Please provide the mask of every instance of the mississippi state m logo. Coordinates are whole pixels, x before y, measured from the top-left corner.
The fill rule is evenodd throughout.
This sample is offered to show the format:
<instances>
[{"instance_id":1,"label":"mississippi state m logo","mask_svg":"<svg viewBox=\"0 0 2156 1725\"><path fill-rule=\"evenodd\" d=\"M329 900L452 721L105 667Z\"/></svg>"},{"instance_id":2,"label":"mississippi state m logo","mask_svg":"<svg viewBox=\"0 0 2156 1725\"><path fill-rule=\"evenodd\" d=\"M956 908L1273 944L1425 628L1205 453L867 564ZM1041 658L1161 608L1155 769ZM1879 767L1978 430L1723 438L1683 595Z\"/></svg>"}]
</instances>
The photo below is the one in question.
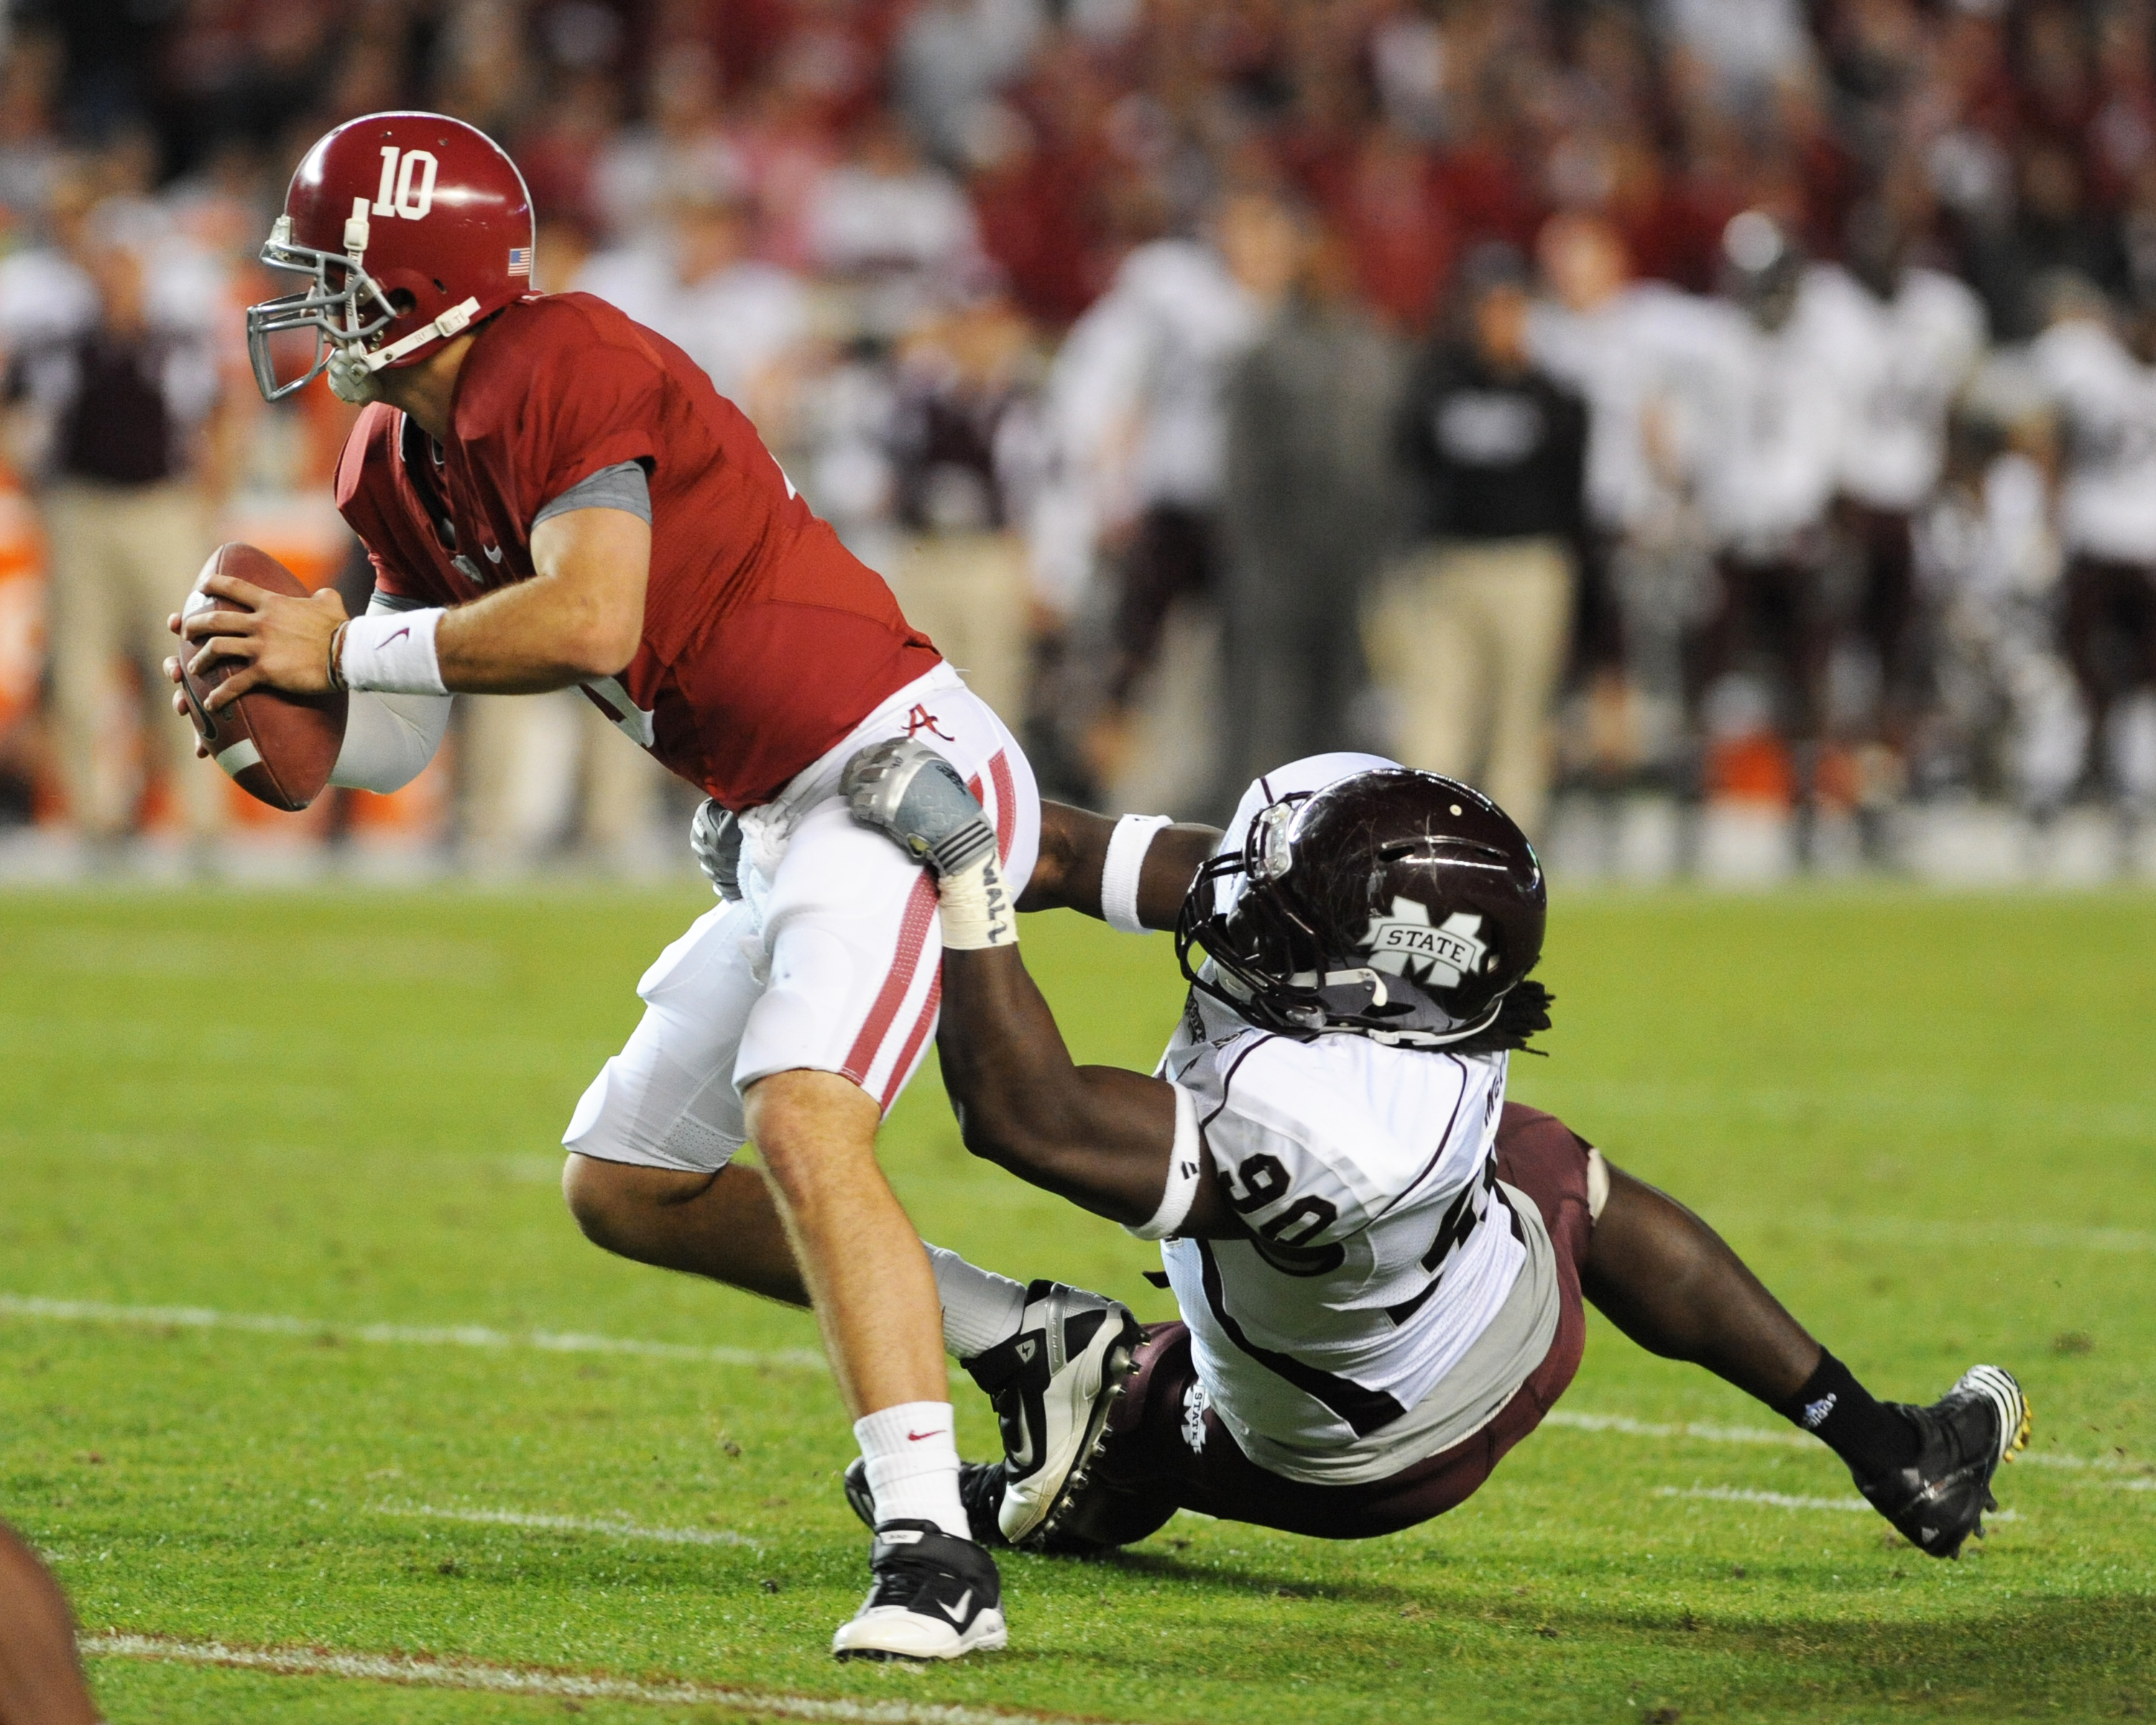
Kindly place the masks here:
<instances>
[{"instance_id":1,"label":"mississippi state m logo","mask_svg":"<svg viewBox=\"0 0 2156 1725\"><path fill-rule=\"evenodd\" d=\"M1448 916L1441 926L1432 926L1427 907L1414 900L1395 896L1390 916L1373 917L1363 941L1370 949L1369 965L1424 987L1450 989L1484 968L1488 958L1488 946L1478 937L1482 916L1459 911Z\"/></svg>"}]
</instances>

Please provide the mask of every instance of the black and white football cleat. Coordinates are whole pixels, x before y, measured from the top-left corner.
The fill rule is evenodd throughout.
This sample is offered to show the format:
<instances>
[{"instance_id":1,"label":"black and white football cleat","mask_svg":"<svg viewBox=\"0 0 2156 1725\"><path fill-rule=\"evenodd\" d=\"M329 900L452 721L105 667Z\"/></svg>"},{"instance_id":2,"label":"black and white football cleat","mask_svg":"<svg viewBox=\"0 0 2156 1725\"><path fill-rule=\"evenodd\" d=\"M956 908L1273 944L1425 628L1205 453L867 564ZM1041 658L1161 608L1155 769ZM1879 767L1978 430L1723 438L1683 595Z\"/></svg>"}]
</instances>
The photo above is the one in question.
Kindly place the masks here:
<instances>
[{"instance_id":1,"label":"black and white football cleat","mask_svg":"<svg viewBox=\"0 0 2156 1725\"><path fill-rule=\"evenodd\" d=\"M957 1659L972 1652L999 1651L1007 1645L1007 1630L1000 1606L1000 1577L994 1560L982 1545L952 1537L927 1521L897 1520L877 1527L871 1555L872 1586L861 1609L834 1633L831 1651L837 1658L921 1661Z\"/></svg>"},{"instance_id":2,"label":"black and white football cleat","mask_svg":"<svg viewBox=\"0 0 2156 1725\"><path fill-rule=\"evenodd\" d=\"M1983 1537L1982 1515L1998 1507L1989 1486L1999 1465L2017 1455L2027 1441L2031 1423L2030 1409L2017 1380L2000 1368L1981 1364L1968 1370L1943 1399L1928 1407L1890 1404L1917 1429L1919 1453L1913 1465L1876 1478L1856 1481L1865 1497L1905 1537L1933 1558L1956 1558L1968 1536Z\"/></svg>"},{"instance_id":3,"label":"black and white football cleat","mask_svg":"<svg viewBox=\"0 0 2156 1725\"><path fill-rule=\"evenodd\" d=\"M1111 1406L1130 1376L1132 1353L1142 1334L1133 1314L1119 1302L1065 1285L1037 1280L1029 1285L1019 1332L965 1364L977 1384L988 1394L998 1418L1005 1452L998 1522L1004 1538L1015 1546L1045 1531L1058 1505L1099 1448Z\"/></svg>"},{"instance_id":4,"label":"black and white football cleat","mask_svg":"<svg viewBox=\"0 0 2156 1725\"><path fill-rule=\"evenodd\" d=\"M997 1520L1004 1489L1004 1464L998 1461L988 1463L961 1462L959 1471L959 1494L974 1541L989 1548L1006 1544ZM843 1487L850 1507L865 1526L872 1530L877 1526L874 1496L868 1484L866 1460L856 1457L845 1471Z\"/></svg>"}]
</instances>

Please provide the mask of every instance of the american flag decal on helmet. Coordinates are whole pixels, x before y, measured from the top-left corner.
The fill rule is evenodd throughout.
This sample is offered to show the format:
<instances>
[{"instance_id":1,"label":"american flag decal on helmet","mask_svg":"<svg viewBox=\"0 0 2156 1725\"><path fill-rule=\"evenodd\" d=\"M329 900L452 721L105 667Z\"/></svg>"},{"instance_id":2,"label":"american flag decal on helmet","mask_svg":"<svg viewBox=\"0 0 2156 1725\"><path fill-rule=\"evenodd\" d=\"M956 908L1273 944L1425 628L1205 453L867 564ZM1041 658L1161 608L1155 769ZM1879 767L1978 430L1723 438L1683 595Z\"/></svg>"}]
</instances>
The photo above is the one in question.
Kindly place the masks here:
<instances>
[{"instance_id":1,"label":"american flag decal on helmet","mask_svg":"<svg viewBox=\"0 0 2156 1725\"><path fill-rule=\"evenodd\" d=\"M532 249L529 247L511 247L508 253L507 274L511 276L529 277L531 272Z\"/></svg>"}]
</instances>

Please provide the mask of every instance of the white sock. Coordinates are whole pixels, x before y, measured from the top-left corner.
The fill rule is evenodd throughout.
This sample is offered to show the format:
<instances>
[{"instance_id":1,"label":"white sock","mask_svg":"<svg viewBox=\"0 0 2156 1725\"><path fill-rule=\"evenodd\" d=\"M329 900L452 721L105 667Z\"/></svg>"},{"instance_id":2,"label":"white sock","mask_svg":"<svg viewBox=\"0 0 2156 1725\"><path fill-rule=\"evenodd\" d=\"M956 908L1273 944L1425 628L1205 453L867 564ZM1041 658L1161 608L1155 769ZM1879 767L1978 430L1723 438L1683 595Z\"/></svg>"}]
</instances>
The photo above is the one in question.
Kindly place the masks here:
<instances>
[{"instance_id":1,"label":"white sock","mask_svg":"<svg viewBox=\"0 0 2156 1725\"><path fill-rule=\"evenodd\" d=\"M970 1539L972 1535L958 1491L958 1456L956 1450L952 1408L950 1403L922 1401L900 1404L868 1414L855 1423L854 1430L864 1456L878 1523L908 1519L932 1522L950 1536Z\"/></svg>"},{"instance_id":2,"label":"white sock","mask_svg":"<svg viewBox=\"0 0 2156 1725\"><path fill-rule=\"evenodd\" d=\"M927 1245L942 1311L944 1339L947 1353L961 1361L971 1359L1015 1334L1020 1327L1026 1299L1025 1286L973 1265L947 1249Z\"/></svg>"}]
</instances>

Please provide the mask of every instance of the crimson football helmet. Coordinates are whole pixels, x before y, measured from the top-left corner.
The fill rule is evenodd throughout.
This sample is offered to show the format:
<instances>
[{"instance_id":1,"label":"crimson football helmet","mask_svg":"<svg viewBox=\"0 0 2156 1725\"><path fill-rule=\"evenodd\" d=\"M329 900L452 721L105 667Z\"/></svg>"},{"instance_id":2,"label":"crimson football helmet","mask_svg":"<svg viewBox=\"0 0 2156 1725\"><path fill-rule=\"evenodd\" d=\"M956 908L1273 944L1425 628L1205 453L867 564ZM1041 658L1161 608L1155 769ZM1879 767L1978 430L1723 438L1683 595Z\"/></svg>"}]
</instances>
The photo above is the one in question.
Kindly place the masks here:
<instances>
[{"instance_id":1,"label":"crimson football helmet","mask_svg":"<svg viewBox=\"0 0 2156 1725\"><path fill-rule=\"evenodd\" d=\"M1425 772L1390 768L1354 773L1313 792L1286 795L1260 810L1240 847L1212 860L1193 883L1175 930L1178 958L1191 983L1248 1022L1292 1036L1342 1030L1409 1047L1515 1047L1548 1024L1548 993L1523 980L1541 956L1548 903L1543 869L1524 833L1488 798L1462 783Z\"/></svg>"},{"instance_id":2,"label":"crimson football helmet","mask_svg":"<svg viewBox=\"0 0 2156 1725\"><path fill-rule=\"evenodd\" d=\"M258 386L267 400L290 395L336 360L363 374L417 362L444 341L530 290L534 239L532 206L524 180L512 160L486 136L462 121L429 112L384 112L348 121L320 139L300 162L261 259L267 265L311 276L308 289L249 306L245 321ZM272 337L311 330L316 343L312 365L299 377L278 379Z\"/></svg>"}]
</instances>

